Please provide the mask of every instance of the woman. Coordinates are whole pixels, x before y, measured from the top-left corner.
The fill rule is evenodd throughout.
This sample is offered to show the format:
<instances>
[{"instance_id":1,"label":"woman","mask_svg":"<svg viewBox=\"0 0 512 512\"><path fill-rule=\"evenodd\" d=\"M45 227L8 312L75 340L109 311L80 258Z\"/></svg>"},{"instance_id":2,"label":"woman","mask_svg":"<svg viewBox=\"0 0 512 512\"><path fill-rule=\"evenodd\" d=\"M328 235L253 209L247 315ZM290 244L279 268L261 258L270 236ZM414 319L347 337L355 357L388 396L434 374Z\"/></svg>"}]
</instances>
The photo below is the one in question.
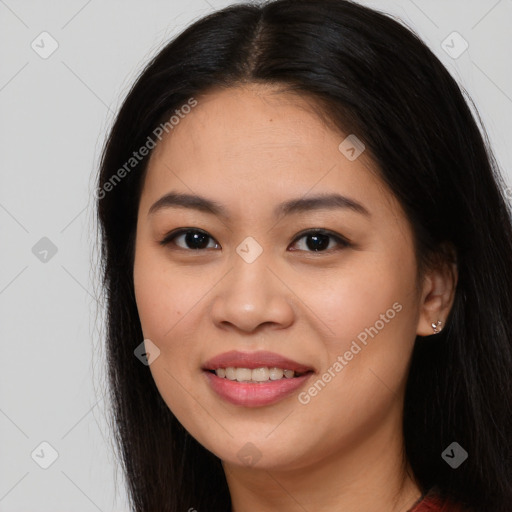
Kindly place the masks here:
<instances>
[{"instance_id":1,"label":"woman","mask_svg":"<svg viewBox=\"0 0 512 512\"><path fill-rule=\"evenodd\" d=\"M344 0L278 0L260 6L246 4L229 7L196 22L165 47L144 70L123 103L105 147L98 182L98 213L101 230L103 280L108 302L107 348L115 429L134 511L390 511L509 511L511 501L512 227L499 173L457 84L428 48L413 33L385 15Z\"/></svg>"}]
</instances>

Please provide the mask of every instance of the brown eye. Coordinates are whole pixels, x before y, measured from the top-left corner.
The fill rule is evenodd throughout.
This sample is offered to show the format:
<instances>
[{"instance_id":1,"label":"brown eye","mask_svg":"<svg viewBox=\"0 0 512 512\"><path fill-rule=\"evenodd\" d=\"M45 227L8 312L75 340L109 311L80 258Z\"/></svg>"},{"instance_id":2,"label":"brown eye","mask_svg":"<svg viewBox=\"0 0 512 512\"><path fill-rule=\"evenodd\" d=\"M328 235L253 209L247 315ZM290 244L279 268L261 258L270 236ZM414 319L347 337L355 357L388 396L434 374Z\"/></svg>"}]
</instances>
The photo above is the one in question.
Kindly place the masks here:
<instances>
[{"instance_id":1,"label":"brown eye","mask_svg":"<svg viewBox=\"0 0 512 512\"><path fill-rule=\"evenodd\" d=\"M338 250L347 247L351 244L346 239L337 234L324 230L310 230L303 233L295 239L294 243L296 244L298 240L305 239L305 242L302 248L296 250L303 250L309 252L331 252L333 249L330 242L334 242L334 250Z\"/></svg>"},{"instance_id":2,"label":"brown eye","mask_svg":"<svg viewBox=\"0 0 512 512\"><path fill-rule=\"evenodd\" d=\"M195 229L180 229L169 234L159 243L165 246L172 243L182 249L187 250L200 250L209 248L208 245L209 240L213 240L213 238L204 231ZM180 239L180 243L175 242Z\"/></svg>"},{"instance_id":3,"label":"brown eye","mask_svg":"<svg viewBox=\"0 0 512 512\"><path fill-rule=\"evenodd\" d=\"M292 250L297 250L316 253L331 252L350 246L350 242L340 235L323 229L305 231L296 237L293 244L296 245L299 240L305 239L305 242L301 248ZM219 248L220 246L209 234L202 230L189 228L181 228L170 233L159 243L164 246L172 244L183 250L192 250L197 251L212 248ZM209 245L213 241L213 246Z\"/></svg>"}]
</instances>

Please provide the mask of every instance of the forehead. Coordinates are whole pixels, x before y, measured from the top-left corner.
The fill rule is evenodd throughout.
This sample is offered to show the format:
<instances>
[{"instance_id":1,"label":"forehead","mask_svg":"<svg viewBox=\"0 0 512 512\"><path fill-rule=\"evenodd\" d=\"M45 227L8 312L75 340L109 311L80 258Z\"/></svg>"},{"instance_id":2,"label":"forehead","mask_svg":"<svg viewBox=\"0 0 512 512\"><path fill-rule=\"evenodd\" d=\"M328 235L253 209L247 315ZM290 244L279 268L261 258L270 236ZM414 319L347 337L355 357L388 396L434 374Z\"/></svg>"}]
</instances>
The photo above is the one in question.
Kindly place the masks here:
<instances>
[{"instance_id":1,"label":"forehead","mask_svg":"<svg viewBox=\"0 0 512 512\"><path fill-rule=\"evenodd\" d=\"M317 113L318 108L311 99L295 94L288 93L274 87L251 84L227 89L216 90L197 98L198 105L188 114L184 115L155 151L156 155L165 149L169 153L174 149L188 150L192 152L194 159L211 159L212 155L218 158L241 158L256 151L262 151L275 155L290 149L300 152L310 149L326 138L327 130ZM337 134L333 143L343 135ZM288 154L289 159L294 154Z\"/></svg>"},{"instance_id":2,"label":"forehead","mask_svg":"<svg viewBox=\"0 0 512 512\"><path fill-rule=\"evenodd\" d=\"M154 150L149 163L143 192L155 199L171 189L213 197L226 198L241 209L249 197L263 204L280 202L290 197L301 197L309 192L319 193L338 192L346 195L357 194L361 200L375 203L383 193L390 195L379 178L372 160L364 151L352 161L340 149L340 144L350 135L327 126L319 114L318 107L310 97L293 94L271 87L251 84L246 86L218 90L196 98L198 104L188 114L180 116L179 122L163 139Z\"/></svg>"}]
</instances>

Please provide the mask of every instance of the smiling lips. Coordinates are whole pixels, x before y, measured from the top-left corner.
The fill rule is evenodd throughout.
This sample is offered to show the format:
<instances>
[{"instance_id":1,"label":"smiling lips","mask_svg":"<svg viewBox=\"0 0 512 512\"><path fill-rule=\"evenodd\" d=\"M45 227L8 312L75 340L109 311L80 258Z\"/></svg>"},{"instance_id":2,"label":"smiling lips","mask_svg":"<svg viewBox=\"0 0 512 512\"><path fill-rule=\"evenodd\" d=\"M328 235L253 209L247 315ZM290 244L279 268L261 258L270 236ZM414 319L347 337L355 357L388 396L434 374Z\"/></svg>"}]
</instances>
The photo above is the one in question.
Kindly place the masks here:
<instances>
[{"instance_id":1,"label":"smiling lips","mask_svg":"<svg viewBox=\"0 0 512 512\"><path fill-rule=\"evenodd\" d=\"M286 397L302 386L305 382L314 372L312 368L283 357L277 354L263 351L250 353L245 352L231 351L217 356L207 361L203 367L205 376L213 390L223 399L233 404L248 407L255 407L269 405Z\"/></svg>"}]
</instances>

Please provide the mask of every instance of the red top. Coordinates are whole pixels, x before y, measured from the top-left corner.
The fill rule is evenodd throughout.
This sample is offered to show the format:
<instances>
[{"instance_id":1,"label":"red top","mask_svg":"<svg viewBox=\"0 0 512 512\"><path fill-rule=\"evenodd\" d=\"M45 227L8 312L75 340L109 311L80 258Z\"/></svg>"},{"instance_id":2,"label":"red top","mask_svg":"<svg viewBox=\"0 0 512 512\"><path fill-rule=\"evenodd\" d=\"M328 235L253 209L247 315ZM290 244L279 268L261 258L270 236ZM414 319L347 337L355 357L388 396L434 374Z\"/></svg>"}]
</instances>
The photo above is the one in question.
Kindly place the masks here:
<instances>
[{"instance_id":1,"label":"red top","mask_svg":"<svg viewBox=\"0 0 512 512\"><path fill-rule=\"evenodd\" d=\"M456 504L452 502L444 500L444 501L433 493L428 493L419 503L412 508L409 512L463 512L461 508Z\"/></svg>"}]
</instances>

